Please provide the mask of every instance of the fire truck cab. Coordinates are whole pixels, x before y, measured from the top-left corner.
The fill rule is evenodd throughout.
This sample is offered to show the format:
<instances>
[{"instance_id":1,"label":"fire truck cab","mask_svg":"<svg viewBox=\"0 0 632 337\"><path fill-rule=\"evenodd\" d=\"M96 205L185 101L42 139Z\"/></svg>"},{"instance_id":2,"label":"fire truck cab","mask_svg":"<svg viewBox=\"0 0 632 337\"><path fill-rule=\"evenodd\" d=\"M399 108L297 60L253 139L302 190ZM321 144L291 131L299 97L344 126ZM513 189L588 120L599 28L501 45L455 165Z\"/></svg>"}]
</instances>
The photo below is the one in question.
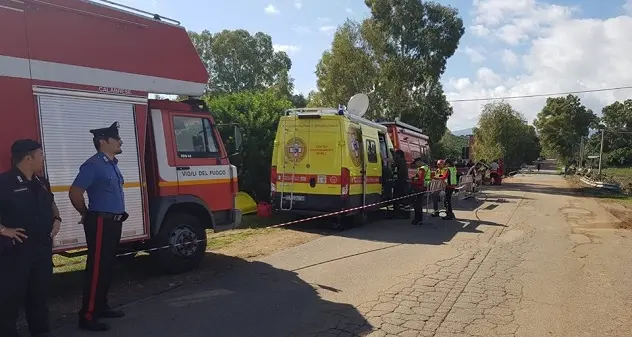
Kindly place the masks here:
<instances>
[{"instance_id":1,"label":"fire truck cab","mask_svg":"<svg viewBox=\"0 0 632 337\"><path fill-rule=\"evenodd\" d=\"M421 132L422 130L409 124L403 122L402 123L398 117L392 122L380 122L387 127L388 133L395 149L403 151L409 168L409 177L412 178L417 174L417 169L413 164L413 160L417 158L422 158L426 163L430 164L430 156L429 137Z\"/></svg>"},{"instance_id":2,"label":"fire truck cab","mask_svg":"<svg viewBox=\"0 0 632 337\"><path fill-rule=\"evenodd\" d=\"M240 225L241 215L234 205L237 193L237 169L229 162L229 155L238 151L240 136L236 128L236 147L226 150L213 118L199 101L180 102L148 99L149 93L190 96L202 96L207 86L208 74L184 28L172 20L123 6L113 6L81 0L0 0L0 40L0 124L4 125L0 138L0 170L7 170L11 167L10 146L16 139L27 138L40 140L45 154L45 168L42 174L48 178L63 220L61 231L54 239L54 253L65 253L86 247L85 238L79 216L69 201L68 192L81 164L96 152L89 129L106 127L118 120L123 145L118 164L123 175L126 208L130 216L123 226L121 251L159 247L151 253L153 260L164 272L177 273L195 267L206 254L206 229L225 230Z\"/></svg>"}]
</instances>

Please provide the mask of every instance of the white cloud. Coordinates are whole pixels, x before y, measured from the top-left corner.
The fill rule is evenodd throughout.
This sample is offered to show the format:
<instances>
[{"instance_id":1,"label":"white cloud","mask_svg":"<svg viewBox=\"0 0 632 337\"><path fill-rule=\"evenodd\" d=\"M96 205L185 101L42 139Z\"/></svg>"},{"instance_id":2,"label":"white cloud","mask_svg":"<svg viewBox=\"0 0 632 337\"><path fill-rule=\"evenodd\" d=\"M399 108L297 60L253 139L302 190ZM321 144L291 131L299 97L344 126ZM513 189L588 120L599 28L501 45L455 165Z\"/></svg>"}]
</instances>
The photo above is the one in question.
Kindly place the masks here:
<instances>
[{"instance_id":1,"label":"white cloud","mask_svg":"<svg viewBox=\"0 0 632 337\"><path fill-rule=\"evenodd\" d=\"M469 47L465 47L464 52L470 59L471 63L478 63L482 62L486 60L486 58L481 50L473 48L468 46Z\"/></svg>"},{"instance_id":2,"label":"white cloud","mask_svg":"<svg viewBox=\"0 0 632 337\"><path fill-rule=\"evenodd\" d=\"M301 9L302 7L302 2L300 1L295 1L294 3L294 7L297 9Z\"/></svg>"},{"instance_id":3,"label":"white cloud","mask_svg":"<svg viewBox=\"0 0 632 337\"><path fill-rule=\"evenodd\" d=\"M624 7L625 12L629 14L632 14L632 0L627 0L624 4L623 9Z\"/></svg>"},{"instance_id":4,"label":"white cloud","mask_svg":"<svg viewBox=\"0 0 632 337\"><path fill-rule=\"evenodd\" d=\"M478 24L470 27L470 29L474 35L479 36L486 36L490 33L489 29L482 25Z\"/></svg>"},{"instance_id":5,"label":"white cloud","mask_svg":"<svg viewBox=\"0 0 632 337\"><path fill-rule=\"evenodd\" d=\"M513 67L517 65L519 60L515 53L512 50L508 49L504 49L502 52L501 61L502 59L503 64L507 66L508 67Z\"/></svg>"},{"instance_id":6,"label":"white cloud","mask_svg":"<svg viewBox=\"0 0 632 337\"><path fill-rule=\"evenodd\" d=\"M292 30L298 33L311 33L311 29L309 27L305 26L298 25L294 25L292 28Z\"/></svg>"},{"instance_id":7,"label":"white cloud","mask_svg":"<svg viewBox=\"0 0 632 337\"><path fill-rule=\"evenodd\" d=\"M272 14L272 15L280 13L280 12L274 5L270 4L264 8L264 12L267 14Z\"/></svg>"},{"instance_id":8,"label":"white cloud","mask_svg":"<svg viewBox=\"0 0 632 337\"><path fill-rule=\"evenodd\" d=\"M328 17L318 17L317 20L321 22L329 22L332 20Z\"/></svg>"},{"instance_id":9,"label":"white cloud","mask_svg":"<svg viewBox=\"0 0 632 337\"><path fill-rule=\"evenodd\" d=\"M476 32L487 32L497 38L499 42L511 45L521 43L525 48L510 50L503 47L489 52L500 57L488 58L473 76L468 77L444 79L448 100L457 100L490 97L501 97L555 93L632 85L632 43L628 32L632 31L632 12L626 16L613 17L604 20L580 18L575 8L565 7L532 0L475 0L476 17L473 23L480 26ZM454 113L447 126L453 130L468 128L476 124L482 106L486 101L472 102L453 102ZM602 107L615 101L632 97L632 90L625 90L579 94L584 104L599 114ZM544 105L546 97L507 100L531 122ZM506 66L515 67L520 65L523 73L505 73L497 64L499 60ZM632 10L632 0L628 0L627 7ZM515 54L519 50L525 50L519 54ZM484 40L488 37L479 37Z\"/></svg>"},{"instance_id":10,"label":"white cloud","mask_svg":"<svg viewBox=\"0 0 632 337\"><path fill-rule=\"evenodd\" d=\"M275 51L283 51L289 54L296 53L300 51L301 47L296 45L288 45L278 44L274 44L273 47Z\"/></svg>"},{"instance_id":11,"label":"white cloud","mask_svg":"<svg viewBox=\"0 0 632 337\"><path fill-rule=\"evenodd\" d=\"M329 25L327 26L323 26L319 27L319 30L327 34L333 34L336 28L336 26L333 26Z\"/></svg>"},{"instance_id":12,"label":"white cloud","mask_svg":"<svg viewBox=\"0 0 632 337\"><path fill-rule=\"evenodd\" d=\"M352 14L355 12L350 8L346 8L345 10L348 14ZM632 1L632 0L629 0L631 1Z\"/></svg>"},{"instance_id":13,"label":"white cloud","mask_svg":"<svg viewBox=\"0 0 632 337\"><path fill-rule=\"evenodd\" d=\"M568 20L577 9L569 7L546 3L533 0L515 0L511 1L501 0L474 0L474 9L475 17L473 21L474 25L471 28L477 36L481 36L488 35L491 31L495 37L507 43L514 45L524 41L531 37L539 34L559 22Z\"/></svg>"}]
</instances>

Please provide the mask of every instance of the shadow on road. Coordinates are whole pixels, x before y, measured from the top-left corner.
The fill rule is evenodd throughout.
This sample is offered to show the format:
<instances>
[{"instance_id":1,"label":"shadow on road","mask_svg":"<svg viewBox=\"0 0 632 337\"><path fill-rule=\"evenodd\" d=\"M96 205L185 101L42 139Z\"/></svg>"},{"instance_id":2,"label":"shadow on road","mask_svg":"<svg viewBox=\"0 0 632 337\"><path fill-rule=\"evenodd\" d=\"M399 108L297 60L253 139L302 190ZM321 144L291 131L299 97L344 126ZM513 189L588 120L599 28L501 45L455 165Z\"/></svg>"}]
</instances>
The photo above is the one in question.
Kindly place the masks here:
<instances>
[{"instance_id":1,"label":"shadow on road","mask_svg":"<svg viewBox=\"0 0 632 337\"><path fill-rule=\"evenodd\" d=\"M134 297L134 292L155 282L164 283L165 276L159 277L147 272L147 268L134 268L133 266L143 262L141 257L124 264L119 270L125 272L112 288L111 304L130 303L122 307L129 314L123 319L110 321L113 327L111 332L98 334L102 336L219 336L306 336L338 327L355 334L368 333L372 328L359 312L352 306L322 300L315 288L319 285L310 285L299 278L295 272L280 270L261 262L250 262L233 257L209 253L202 267L194 273L189 273L195 282L185 287L173 284L167 289L154 289L162 294L143 299ZM53 332L53 337L91 336L95 334L84 333L76 329L74 316L71 321L66 320L64 325ZM79 287L77 272L56 275L56 282L70 282ZM55 296L68 296L58 292ZM230 274L221 272L231 270Z\"/></svg>"},{"instance_id":2,"label":"shadow on road","mask_svg":"<svg viewBox=\"0 0 632 337\"><path fill-rule=\"evenodd\" d=\"M532 182L527 183L523 182L512 182L506 185L509 190L534 193L549 194L571 196L577 196L581 192L581 188L577 188L568 186L553 186L550 184L544 184Z\"/></svg>"},{"instance_id":3,"label":"shadow on road","mask_svg":"<svg viewBox=\"0 0 632 337\"><path fill-rule=\"evenodd\" d=\"M442 245L452 240L456 234L460 232L473 233L483 233L477 228L482 225L504 227L504 225L492 222L473 220L443 220L439 218L426 217L425 219L426 223L421 226L413 226L407 219L374 222L363 227L342 232L339 235L343 237L357 239L402 244L413 244Z\"/></svg>"}]
</instances>

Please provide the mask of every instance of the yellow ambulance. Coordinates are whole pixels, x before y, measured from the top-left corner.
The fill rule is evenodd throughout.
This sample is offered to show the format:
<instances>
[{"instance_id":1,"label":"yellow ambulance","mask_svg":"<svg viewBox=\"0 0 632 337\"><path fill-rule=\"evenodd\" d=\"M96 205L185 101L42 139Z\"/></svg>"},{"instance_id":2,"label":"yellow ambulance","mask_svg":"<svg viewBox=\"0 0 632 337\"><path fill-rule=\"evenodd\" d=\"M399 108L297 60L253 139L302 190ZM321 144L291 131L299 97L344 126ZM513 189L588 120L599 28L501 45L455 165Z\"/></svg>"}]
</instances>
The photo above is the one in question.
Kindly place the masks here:
<instances>
[{"instance_id":1,"label":"yellow ambulance","mask_svg":"<svg viewBox=\"0 0 632 337\"><path fill-rule=\"evenodd\" d=\"M351 98L347 107L290 109L280 118L274 143L271 173L271 196L275 210L282 212L291 212L303 215L323 214L377 203L383 200L382 176L383 168L393 156L393 146L386 126L371 121L362 117L368 108L368 97L362 93ZM340 217L334 217L334 224L340 227L342 218L353 216L355 222L359 224L366 222L367 212L382 206L349 212Z\"/></svg>"}]
</instances>

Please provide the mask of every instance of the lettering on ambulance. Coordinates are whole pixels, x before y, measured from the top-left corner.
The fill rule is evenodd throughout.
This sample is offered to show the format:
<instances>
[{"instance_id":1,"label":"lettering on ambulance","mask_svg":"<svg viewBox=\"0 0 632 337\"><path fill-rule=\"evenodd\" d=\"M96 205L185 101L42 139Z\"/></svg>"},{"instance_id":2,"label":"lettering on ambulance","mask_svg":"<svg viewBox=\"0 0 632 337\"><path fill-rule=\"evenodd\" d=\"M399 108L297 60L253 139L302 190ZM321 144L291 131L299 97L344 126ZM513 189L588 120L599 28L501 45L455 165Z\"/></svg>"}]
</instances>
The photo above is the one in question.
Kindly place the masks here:
<instances>
[{"instance_id":1,"label":"lettering on ambulance","mask_svg":"<svg viewBox=\"0 0 632 337\"><path fill-rule=\"evenodd\" d=\"M337 175L318 175L314 174L310 175L301 174L287 175L278 174L277 177L279 183L283 182L288 183L289 186L292 183L303 183L307 184L312 178L316 179L318 184L337 185L340 183L341 176ZM380 176L367 176L367 184L380 184ZM353 176L351 183L354 184L362 184L362 176Z\"/></svg>"},{"instance_id":2,"label":"lettering on ambulance","mask_svg":"<svg viewBox=\"0 0 632 337\"><path fill-rule=\"evenodd\" d=\"M360 167L362 163L362 148L360 140L361 138L361 129L356 125L350 124L348 128L347 135L347 144L351 159L353 163L356 167Z\"/></svg>"},{"instance_id":3,"label":"lettering on ambulance","mask_svg":"<svg viewBox=\"0 0 632 337\"><path fill-rule=\"evenodd\" d=\"M327 145L316 145L315 148L311 148L310 151L311 152L315 154L317 156L324 156L331 152L335 151L334 150L333 148Z\"/></svg>"}]
</instances>

